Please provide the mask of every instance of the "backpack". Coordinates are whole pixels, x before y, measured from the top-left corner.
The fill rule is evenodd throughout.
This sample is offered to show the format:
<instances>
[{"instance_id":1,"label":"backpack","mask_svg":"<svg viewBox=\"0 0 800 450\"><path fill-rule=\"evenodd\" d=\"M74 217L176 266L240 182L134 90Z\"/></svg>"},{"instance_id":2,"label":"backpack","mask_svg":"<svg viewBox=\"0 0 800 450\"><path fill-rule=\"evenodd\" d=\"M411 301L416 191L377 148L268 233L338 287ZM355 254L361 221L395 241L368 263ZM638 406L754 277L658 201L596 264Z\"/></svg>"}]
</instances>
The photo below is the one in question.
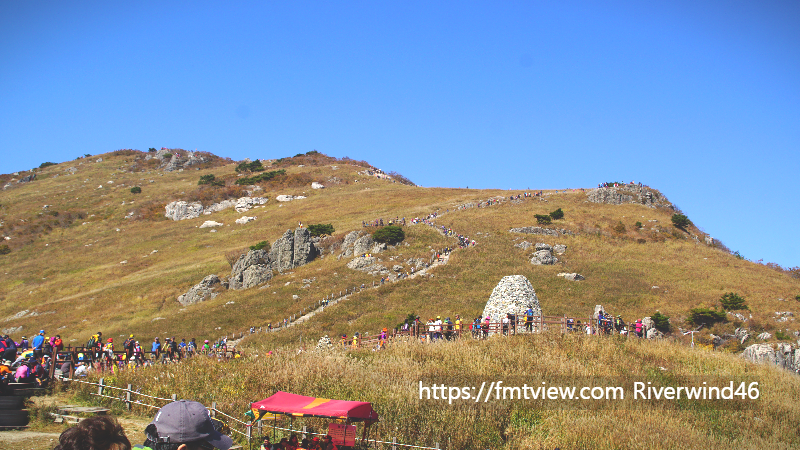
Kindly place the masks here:
<instances>
[{"instance_id":1,"label":"backpack","mask_svg":"<svg viewBox=\"0 0 800 450\"><path fill-rule=\"evenodd\" d=\"M86 346L87 348L91 348L95 347L96 343L96 336L92 336L87 342Z\"/></svg>"}]
</instances>

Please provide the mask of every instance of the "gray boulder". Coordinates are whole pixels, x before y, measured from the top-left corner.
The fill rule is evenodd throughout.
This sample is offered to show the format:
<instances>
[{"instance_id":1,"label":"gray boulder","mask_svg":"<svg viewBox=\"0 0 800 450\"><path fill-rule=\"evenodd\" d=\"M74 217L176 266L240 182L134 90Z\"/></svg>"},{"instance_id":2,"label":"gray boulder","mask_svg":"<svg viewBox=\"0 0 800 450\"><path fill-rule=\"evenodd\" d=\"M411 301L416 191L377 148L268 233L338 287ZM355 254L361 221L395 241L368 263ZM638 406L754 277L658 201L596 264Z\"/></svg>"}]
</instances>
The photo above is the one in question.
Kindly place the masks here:
<instances>
[{"instance_id":1,"label":"gray boulder","mask_svg":"<svg viewBox=\"0 0 800 450\"><path fill-rule=\"evenodd\" d=\"M553 246L553 250L556 254L561 255L565 253L567 249L567 246L563 244L557 244Z\"/></svg>"},{"instance_id":2,"label":"gray boulder","mask_svg":"<svg viewBox=\"0 0 800 450\"><path fill-rule=\"evenodd\" d=\"M546 250L552 252L553 248L549 245L545 243L536 243L535 246L535 250L538 251Z\"/></svg>"},{"instance_id":3,"label":"gray boulder","mask_svg":"<svg viewBox=\"0 0 800 450\"><path fill-rule=\"evenodd\" d=\"M214 291L217 286L220 285L220 280L218 276L213 274L204 278L201 282L189 289L187 293L178 297L178 302L185 306L202 302L206 300L215 298L218 294Z\"/></svg>"},{"instance_id":4,"label":"gray boulder","mask_svg":"<svg viewBox=\"0 0 800 450\"><path fill-rule=\"evenodd\" d=\"M518 317L524 315L524 312L531 308L535 315L541 315L541 309L539 300L532 285L526 277L522 275L510 275L502 278L493 290L485 306L482 317L484 318L488 316L492 322L498 322L508 314L516 314Z\"/></svg>"},{"instance_id":5,"label":"gray boulder","mask_svg":"<svg viewBox=\"0 0 800 450\"><path fill-rule=\"evenodd\" d=\"M240 197L236 202L235 206L235 210L240 213L245 212L253 208L254 206L266 204L268 202L268 198L262 197Z\"/></svg>"},{"instance_id":6,"label":"gray boulder","mask_svg":"<svg viewBox=\"0 0 800 450\"><path fill-rule=\"evenodd\" d=\"M24 183L32 181L36 178L36 174L34 173L32 173L24 177L17 181L17 183Z\"/></svg>"},{"instance_id":7,"label":"gray boulder","mask_svg":"<svg viewBox=\"0 0 800 450\"><path fill-rule=\"evenodd\" d=\"M233 207L237 204L237 200L230 199L224 200L218 203L213 204L203 209L203 215L209 215L216 212Z\"/></svg>"},{"instance_id":8,"label":"gray boulder","mask_svg":"<svg viewBox=\"0 0 800 450\"><path fill-rule=\"evenodd\" d=\"M768 340L772 338L772 335L768 332L763 332L757 336L758 339L763 341Z\"/></svg>"},{"instance_id":9,"label":"gray boulder","mask_svg":"<svg viewBox=\"0 0 800 450\"><path fill-rule=\"evenodd\" d=\"M557 237L561 235L568 235L573 236L576 234L570 230L562 229L556 229L528 226L530 227L525 227L513 228L509 230L511 232L529 234L533 234L551 236Z\"/></svg>"},{"instance_id":10,"label":"gray boulder","mask_svg":"<svg viewBox=\"0 0 800 450\"><path fill-rule=\"evenodd\" d=\"M341 257L349 257L354 255L353 247L355 242L359 237L362 231L352 231L346 235L343 242L341 247L342 251Z\"/></svg>"},{"instance_id":11,"label":"gray boulder","mask_svg":"<svg viewBox=\"0 0 800 450\"><path fill-rule=\"evenodd\" d=\"M272 278L271 259L271 254L263 250L250 250L247 254L241 255L233 266L229 280L229 289L244 289L256 286L266 282Z\"/></svg>"},{"instance_id":12,"label":"gray boulder","mask_svg":"<svg viewBox=\"0 0 800 450\"><path fill-rule=\"evenodd\" d=\"M515 244L516 249L517 248L520 248L524 250L526 250L532 246L532 245L530 242L526 241L522 241L521 243Z\"/></svg>"},{"instance_id":13,"label":"gray boulder","mask_svg":"<svg viewBox=\"0 0 800 450\"><path fill-rule=\"evenodd\" d=\"M360 255L371 252L375 243L371 235L367 233L367 235L359 237L353 244L353 254L357 256Z\"/></svg>"},{"instance_id":14,"label":"gray boulder","mask_svg":"<svg viewBox=\"0 0 800 450\"><path fill-rule=\"evenodd\" d=\"M540 250L535 252L530 262L535 265L552 265L558 262L557 258L553 256L551 250Z\"/></svg>"},{"instance_id":15,"label":"gray boulder","mask_svg":"<svg viewBox=\"0 0 800 450\"><path fill-rule=\"evenodd\" d=\"M585 277L577 273L560 273L556 276L562 277L569 281L580 281L585 280Z\"/></svg>"},{"instance_id":16,"label":"gray boulder","mask_svg":"<svg viewBox=\"0 0 800 450\"><path fill-rule=\"evenodd\" d=\"M294 232L287 230L272 246L270 253L270 257L272 265L272 269L280 272L304 265L313 260L319 253L317 248L313 243L311 235L307 228L297 228Z\"/></svg>"},{"instance_id":17,"label":"gray boulder","mask_svg":"<svg viewBox=\"0 0 800 450\"><path fill-rule=\"evenodd\" d=\"M740 344L743 344L750 336L747 329L740 327L735 330L734 335L735 336L738 341L739 339Z\"/></svg>"},{"instance_id":18,"label":"gray boulder","mask_svg":"<svg viewBox=\"0 0 800 450\"><path fill-rule=\"evenodd\" d=\"M377 258L373 256L367 257L358 256L347 263L347 267L354 270L365 272L372 275L383 274L388 274L389 272L387 268L377 263Z\"/></svg>"},{"instance_id":19,"label":"gray boulder","mask_svg":"<svg viewBox=\"0 0 800 450\"><path fill-rule=\"evenodd\" d=\"M199 217L203 210L203 205L199 202L194 202L190 203L185 201L175 201L166 205L165 210L165 217L169 218L175 221L191 219Z\"/></svg>"}]
</instances>

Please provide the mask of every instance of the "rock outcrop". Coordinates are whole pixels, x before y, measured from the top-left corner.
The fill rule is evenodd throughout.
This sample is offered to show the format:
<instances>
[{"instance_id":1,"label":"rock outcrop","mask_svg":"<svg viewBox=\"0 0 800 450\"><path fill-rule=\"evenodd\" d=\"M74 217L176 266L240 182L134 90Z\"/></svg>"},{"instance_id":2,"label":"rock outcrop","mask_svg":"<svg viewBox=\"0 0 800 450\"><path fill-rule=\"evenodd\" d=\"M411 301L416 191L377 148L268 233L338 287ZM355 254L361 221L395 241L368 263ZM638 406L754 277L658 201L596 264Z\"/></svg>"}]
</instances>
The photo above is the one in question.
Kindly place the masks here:
<instances>
[{"instance_id":1,"label":"rock outcrop","mask_svg":"<svg viewBox=\"0 0 800 450\"><path fill-rule=\"evenodd\" d=\"M238 200L231 199L227 200L224 200L218 203L213 204L203 209L203 215L209 215L216 212L236 206Z\"/></svg>"},{"instance_id":2,"label":"rock outcrop","mask_svg":"<svg viewBox=\"0 0 800 450\"><path fill-rule=\"evenodd\" d=\"M351 232L346 235L341 246L342 253L340 257L349 257L353 256L354 252L353 246L356 241L361 235L361 231L356 230Z\"/></svg>"},{"instance_id":3,"label":"rock outcrop","mask_svg":"<svg viewBox=\"0 0 800 450\"><path fill-rule=\"evenodd\" d=\"M324 189L325 187L325 186L317 182L312 182L312 189Z\"/></svg>"},{"instance_id":4,"label":"rock outcrop","mask_svg":"<svg viewBox=\"0 0 800 450\"><path fill-rule=\"evenodd\" d=\"M512 228L510 232L530 234L544 235L557 237L563 235L575 236L575 233L569 230L563 229L556 229L528 226L530 227L526 227Z\"/></svg>"},{"instance_id":5,"label":"rock outcrop","mask_svg":"<svg viewBox=\"0 0 800 450\"><path fill-rule=\"evenodd\" d=\"M248 222L256 220L256 217L248 216L243 216L235 221L236 224L242 225L248 223Z\"/></svg>"},{"instance_id":6,"label":"rock outcrop","mask_svg":"<svg viewBox=\"0 0 800 450\"><path fill-rule=\"evenodd\" d=\"M375 244L375 242L370 234L360 237L353 243L353 254L357 256L360 255L371 252Z\"/></svg>"},{"instance_id":7,"label":"rock outcrop","mask_svg":"<svg viewBox=\"0 0 800 450\"><path fill-rule=\"evenodd\" d=\"M781 343L775 346L768 344L754 344L747 347L742 354L743 359L756 363L774 365L778 367L798 373L800 373L800 349L794 349L791 344Z\"/></svg>"},{"instance_id":8,"label":"rock outcrop","mask_svg":"<svg viewBox=\"0 0 800 450\"><path fill-rule=\"evenodd\" d=\"M577 273L560 273L556 275L564 278L567 280L572 281L580 281L585 280L585 277Z\"/></svg>"},{"instance_id":9,"label":"rock outcrop","mask_svg":"<svg viewBox=\"0 0 800 450\"><path fill-rule=\"evenodd\" d=\"M294 232L287 230L282 237L275 241L271 248L270 255L273 270L280 272L304 265L314 259L319 253L307 228L297 228Z\"/></svg>"},{"instance_id":10,"label":"rock outcrop","mask_svg":"<svg viewBox=\"0 0 800 450\"><path fill-rule=\"evenodd\" d=\"M557 254L562 256L565 252L566 254L567 246L563 244L557 244L553 246L553 251Z\"/></svg>"},{"instance_id":11,"label":"rock outcrop","mask_svg":"<svg viewBox=\"0 0 800 450\"><path fill-rule=\"evenodd\" d=\"M223 223L221 223L213 221L206 221L198 228L205 228L218 227L223 226Z\"/></svg>"},{"instance_id":12,"label":"rock outcrop","mask_svg":"<svg viewBox=\"0 0 800 450\"><path fill-rule=\"evenodd\" d=\"M501 280L493 290L483 312L483 318L488 316L492 322L498 322L508 314L523 315L530 307L536 315L541 315L541 309L538 298L533 287L527 278L522 275L510 275L502 278Z\"/></svg>"},{"instance_id":13,"label":"rock outcrop","mask_svg":"<svg viewBox=\"0 0 800 450\"><path fill-rule=\"evenodd\" d=\"M202 204L199 202L174 201L166 205L165 210L165 216L175 221L191 219L199 217L203 210Z\"/></svg>"},{"instance_id":14,"label":"rock outcrop","mask_svg":"<svg viewBox=\"0 0 800 450\"><path fill-rule=\"evenodd\" d=\"M232 268L231 275L228 281L228 285L229 289L247 289L267 282L273 277L272 266L272 261L270 253L264 250L250 250L247 254L241 255Z\"/></svg>"},{"instance_id":15,"label":"rock outcrop","mask_svg":"<svg viewBox=\"0 0 800 450\"><path fill-rule=\"evenodd\" d=\"M215 298L218 294L215 292L215 288L219 287L221 282L218 276L212 274L204 278L201 282L189 289L187 293L178 297L178 302L185 306L202 302L206 300Z\"/></svg>"},{"instance_id":16,"label":"rock outcrop","mask_svg":"<svg viewBox=\"0 0 800 450\"><path fill-rule=\"evenodd\" d=\"M268 202L268 198L262 197L241 197L236 201L235 206L235 210L240 213L245 212L253 208L254 206L266 204Z\"/></svg>"},{"instance_id":17,"label":"rock outcrop","mask_svg":"<svg viewBox=\"0 0 800 450\"><path fill-rule=\"evenodd\" d=\"M307 198L304 196L283 195L278 195L277 197L276 195L276 200L280 202L286 202L294 200L303 199Z\"/></svg>"},{"instance_id":18,"label":"rock outcrop","mask_svg":"<svg viewBox=\"0 0 800 450\"><path fill-rule=\"evenodd\" d=\"M535 252L530 262L535 265L552 265L558 262L557 258L553 256L551 250L547 249L543 249Z\"/></svg>"},{"instance_id":19,"label":"rock outcrop","mask_svg":"<svg viewBox=\"0 0 800 450\"><path fill-rule=\"evenodd\" d=\"M604 187L593 189L587 195L588 201L595 203L603 203L617 205L631 203L635 203L653 207L657 206L672 207L671 203L659 192L644 186L634 185L621 185L617 187Z\"/></svg>"}]
</instances>

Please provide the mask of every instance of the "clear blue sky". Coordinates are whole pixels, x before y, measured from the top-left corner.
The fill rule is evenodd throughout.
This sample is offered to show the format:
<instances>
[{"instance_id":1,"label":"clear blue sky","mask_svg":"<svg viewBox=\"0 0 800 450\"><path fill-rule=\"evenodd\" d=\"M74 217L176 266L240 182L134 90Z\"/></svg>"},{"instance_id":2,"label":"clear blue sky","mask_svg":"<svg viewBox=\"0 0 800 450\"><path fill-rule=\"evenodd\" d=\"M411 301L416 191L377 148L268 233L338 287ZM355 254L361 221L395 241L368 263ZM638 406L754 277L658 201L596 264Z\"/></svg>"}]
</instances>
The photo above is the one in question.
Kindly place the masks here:
<instances>
[{"instance_id":1,"label":"clear blue sky","mask_svg":"<svg viewBox=\"0 0 800 450\"><path fill-rule=\"evenodd\" d=\"M419 2L227 2L175 1L53 2L5 0L0 3L0 172L5 173L123 148L173 147L202 150L237 159L283 157L315 149L332 156L364 159L385 170L396 170L422 186L489 188L555 188L590 187L607 180L641 181L661 190L696 223L745 257L799 266L797 228L800 217L797 195L800 143L800 1Z\"/></svg>"}]
</instances>

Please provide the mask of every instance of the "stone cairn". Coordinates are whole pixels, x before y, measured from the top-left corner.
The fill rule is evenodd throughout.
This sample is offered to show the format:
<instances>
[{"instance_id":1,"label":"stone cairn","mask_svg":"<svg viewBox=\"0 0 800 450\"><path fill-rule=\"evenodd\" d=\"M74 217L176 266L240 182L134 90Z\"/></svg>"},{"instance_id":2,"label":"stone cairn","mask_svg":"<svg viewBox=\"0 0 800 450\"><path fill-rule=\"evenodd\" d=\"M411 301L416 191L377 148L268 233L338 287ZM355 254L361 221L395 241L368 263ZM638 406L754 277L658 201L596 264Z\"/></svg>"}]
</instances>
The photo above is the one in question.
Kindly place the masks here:
<instances>
[{"instance_id":1,"label":"stone cairn","mask_svg":"<svg viewBox=\"0 0 800 450\"><path fill-rule=\"evenodd\" d=\"M509 314L514 314L521 317L530 307L533 311L535 315L541 315L541 309L539 300L532 285L526 277L522 275L510 275L502 278L493 291L483 311L483 318L490 317L490 322L500 322L502 318Z\"/></svg>"}]
</instances>

